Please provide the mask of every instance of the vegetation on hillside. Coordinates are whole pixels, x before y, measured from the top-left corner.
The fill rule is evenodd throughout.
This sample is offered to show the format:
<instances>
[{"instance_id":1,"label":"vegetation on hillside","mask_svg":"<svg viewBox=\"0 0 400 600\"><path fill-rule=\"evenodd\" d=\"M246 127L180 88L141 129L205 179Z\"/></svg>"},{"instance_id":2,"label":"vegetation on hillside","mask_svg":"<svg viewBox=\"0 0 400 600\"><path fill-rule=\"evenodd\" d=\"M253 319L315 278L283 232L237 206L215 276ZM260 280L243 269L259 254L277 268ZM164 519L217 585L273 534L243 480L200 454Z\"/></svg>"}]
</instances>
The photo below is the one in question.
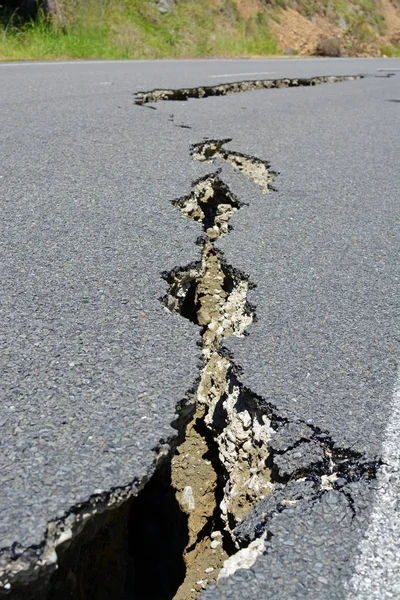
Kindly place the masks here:
<instances>
[{"instance_id":1,"label":"vegetation on hillside","mask_svg":"<svg viewBox=\"0 0 400 600\"><path fill-rule=\"evenodd\" d=\"M233 0L181 0L167 12L161 12L159 6L154 2L146 0L70 0L64 3L61 15L57 14L47 19L41 11L35 19L22 24L18 22L17 15L6 11L3 16L0 32L0 59L5 60L71 58L145 58L231 56L250 55L269 55L279 52L276 43L269 33L267 15L261 13L249 19L242 17Z\"/></svg>"},{"instance_id":2,"label":"vegetation on hillside","mask_svg":"<svg viewBox=\"0 0 400 600\"><path fill-rule=\"evenodd\" d=\"M282 53L289 43L289 53L312 54L316 52L318 38L324 38L324 30L319 31L317 18L327 24L330 34L347 54L400 54L400 11L399 0L277 0L38 0L42 4L34 17L32 10L35 0L0 0L0 48L0 60L84 59L160 58L263 56ZM298 26L289 20L293 14L314 28L312 42L306 26L296 36L306 40L303 44L292 42L289 33ZM388 14L381 10L382 2L391 3L395 15L399 20L399 32L393 31L393 23L388 23ZM23 17L21 2L29 3L30 11Z\"/></svg>"},{"instance_id":3,"label":"vegetation on hillside","mask_svg":"<svg viewBox=\"0 0 400 600\"><path fill-rule=\"evenodd\" d=\"M335 28L335 33L347 54L352 55L366 54L371 55L398 55L400 44L400 0L267 0L269 5L287 11L291 9L313 22L318 18Z\"/></svg>"}]
</instances>

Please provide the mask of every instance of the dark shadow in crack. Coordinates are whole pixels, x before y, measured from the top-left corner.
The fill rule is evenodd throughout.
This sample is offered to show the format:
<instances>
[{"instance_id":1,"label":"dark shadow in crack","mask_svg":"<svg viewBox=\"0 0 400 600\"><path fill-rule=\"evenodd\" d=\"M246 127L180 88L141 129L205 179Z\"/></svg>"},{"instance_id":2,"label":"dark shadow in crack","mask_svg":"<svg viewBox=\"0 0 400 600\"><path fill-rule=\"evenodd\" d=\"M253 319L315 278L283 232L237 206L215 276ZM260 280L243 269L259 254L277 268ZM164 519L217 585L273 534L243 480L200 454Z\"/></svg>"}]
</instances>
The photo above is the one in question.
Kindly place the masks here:
<instances>
[{"instance_id":1,"label":"dark shadow in crack","mask_svg":"<svg viewBox=\"0 0 400 600\"><path fill-rule=\"evenodd\" d=\"M128 546L129 562L127 583L126 598L133 598L137 600L171 600L174 596L184 579L186 571L183 554L188 542L188 517L181 511L171 484L171 466L169 462L157 470L138 497L134 499L130 513L128 531Z\"/></svg>"},{"instance_id":2,"label":"dark shadow in crack","mask_svg":"<svg viewBox=\"0 0 400 600\"><path fill-rule=\"evenodd\" d=\"M93 516L85 525L82 533L58 551L58 566L48 585L38 586L37 595L28 589L16 590L15 600L111 600L172 600L185 577L186 569L182 554L188 542L188 518L181 510L175 496L175 491L171 484L171 464L168 459L165 464L158 468L137 497L128 500L117 508Z\"/></svg>"},{"instance_id":3,"label":"dark shadow in crack","mask_svg":"<svg viewBox=\"0 0 400 600\"><path fill-rule=\"evenodd\" d=\"M129 500L113 510L107 510L100 514L95 514L86 523L81 534L72 539L71 543L62 545L57 550L58 558L57 567L52 576L47 590L46 585L38 586L38 595L28 595L29 600L108 600L112 598L116 600L125 600L124 588L128 572L127 551L128 547L127 528L130 507L133 500ZM16 598L26 598L17 592Z\"/></svg>"}]
</instances>

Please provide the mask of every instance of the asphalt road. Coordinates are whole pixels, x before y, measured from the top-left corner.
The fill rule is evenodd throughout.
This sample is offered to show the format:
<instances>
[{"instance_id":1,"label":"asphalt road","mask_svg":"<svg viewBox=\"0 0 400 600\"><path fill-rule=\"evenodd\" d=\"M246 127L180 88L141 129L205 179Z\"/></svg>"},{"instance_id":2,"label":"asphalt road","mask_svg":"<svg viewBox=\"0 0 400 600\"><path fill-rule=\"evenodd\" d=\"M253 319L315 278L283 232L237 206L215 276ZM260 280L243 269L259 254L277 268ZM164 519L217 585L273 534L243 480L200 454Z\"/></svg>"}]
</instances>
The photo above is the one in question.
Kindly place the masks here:
<instances>
[{"instance_id":1,"label":"asphalt road","mask_svg":"<svg viewBox=\"0 0 400 600\"><path fill-rule=\"evenodd\" d=\"M266 550L251 569L242 570L203 593L206 599L400 598L399 471L398 319L400 59L276 59L264 60L165 61L0 64L1 188L0 246L1 250L1 468L0 527L1 567L7 572L19 556L30 573L45 541L47 524L70 513L93 497L108 503L110 492L121 488L134 495L154 469L159 456L176 435L171 426L178 403L187 397L201 369L198 327L177 315L164 312L160 299L167 289L161 273L199 260L198 225L182 218L170 201L189 193L194 180L221 167L223 179L246 206L232 218L233 231L218 243L227 263L247 274L255 286L249 297L258 317L245 338L226 342L243 383L288 424L306 425L324 433L332 448L362 465L385 462L371 481L347 474L344 490L332 490L319 498L306 496L285 510L275 507L269 518ZM135 106L134 93L160 88L194 87L254 79L366 74L361 80L292 89L262 90L203 99ZM263 195L260 188L218 160L212 165L191 160L190 146L204 139L232 139L225 147L268 161L278 174L271 194ZM261 506L244 527L249 538L267 509Z\"/></svg>"}]
</instances>

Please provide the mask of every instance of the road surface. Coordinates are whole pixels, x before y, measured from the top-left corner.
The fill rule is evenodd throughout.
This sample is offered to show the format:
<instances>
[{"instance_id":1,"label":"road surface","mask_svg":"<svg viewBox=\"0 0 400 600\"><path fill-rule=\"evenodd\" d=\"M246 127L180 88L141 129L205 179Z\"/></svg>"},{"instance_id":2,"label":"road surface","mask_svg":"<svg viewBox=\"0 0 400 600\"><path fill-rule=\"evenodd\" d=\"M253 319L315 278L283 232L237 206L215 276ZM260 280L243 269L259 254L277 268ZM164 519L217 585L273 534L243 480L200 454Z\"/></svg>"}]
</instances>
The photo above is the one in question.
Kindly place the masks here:
<instances>
[{"instance_id":1,"label":"road surface","mask_svg":"<svg viewBox=\"0 0 400 600\"><path fill-rule=\"evenodd\" d=\"M203 363L199 322L162 305L173 273L201 263L201 224L183 217L173 201L190 195L197 181L216 174L241 205L230 219L230 232L213 242L228 271L250 281L246 309L253 318L244 335L223 339L223 351L229 353L232 371L270 428L270 441L264 446L272 492L256 503L232 535L241 548L262 537L262 548L253 565L209 586L202 596L205 600L229 598L387 599L400 597L399 480L398 308L400 59L272 59L250 60L23 63L0 65L1 141L0 185L1 191L1 479L0 520L2 585L0 596L15 598L90 598L87 589L96 590L96 598L173 598L181 576L163 588L165 573L156 569L158 539L136 522L152 520L151 500L161 491L152 481L169 463L192 409ZM181 101L137 102L139 92L209 87L253 80L363 75L362 79L278 89L261 89ZM267 190L231 162L234 156L265 166L273 179ZM193 145L218 140L223 150L194 161ZM105 540L106 532L120 530L118 544ZM146 594L146 580L153 577L158 591Z\"/></svg>"}]
</instances>

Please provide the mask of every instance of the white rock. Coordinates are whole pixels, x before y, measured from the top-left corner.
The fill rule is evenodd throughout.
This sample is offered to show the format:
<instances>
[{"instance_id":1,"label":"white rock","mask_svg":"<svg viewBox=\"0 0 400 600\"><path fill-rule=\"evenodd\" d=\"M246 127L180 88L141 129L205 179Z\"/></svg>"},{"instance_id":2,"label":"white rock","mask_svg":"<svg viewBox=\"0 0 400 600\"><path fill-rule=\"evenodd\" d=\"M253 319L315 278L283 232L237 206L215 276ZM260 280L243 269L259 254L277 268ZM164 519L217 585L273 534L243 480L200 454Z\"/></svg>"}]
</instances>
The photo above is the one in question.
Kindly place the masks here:
<instances>
[{"instance_id":1,"label":"white rock","mask_svg":"<svg viewBox=\"0 0 400 600\"><path fill-rule=\"evenodd\" d=\"M240 550L235 554L228 558L224 563L224 565L218 576L218 580L228 577L235 573L239 569L248 569L254 564L256 560L265 550L265 535L254 541L246 548Z\"/></svg>"},{"instance_id":2,"label":"white rock","mask_svg":"<svg viewBox=\"0 0 400 600\"><path fill-rule=\"evenodd\" d=\"M70 528L66 528L60 535L56 541L55 540L55 545L56 547L68 541L72 538L72 531Z\"/></svg>"},{"instance_id":3,"label":"white rock","mask_svg":"<svg viewBox=\"0 0 400 600\"><path fill-rule=\"evenodd\" d=\"M245 411L238 412L237 416L242 422L245 428L249 428L250 427L252 423L252 419L248 411L247 410L243 410Z\"/></svg>"},{"instance_id":4,"label":"white rock","mask_svg":"<svg viewBox=\"0 0 400 600\"><path fill-rule=\"evenodd\" d=\"M245 441L243 445L243 450L247 453L251 451L252 447L252 445L250 441L248 440L249 441Z\"/></svg>"},{"instance_id":5,"label":"white rock","mask_svg":"<svg viewBox=\"0 0 400 600\"><path fill-rule=\"evenodd\" d=\"M226 432L226 434L229 440L233 443L237 442L235 436L232 431L228 429Z\"/></svg>"},{"instance_id":6,"label":"white rock","mask_svg":"<svg viewBox=\"0 0 400 600\"><path fill-rule=\"evenodd\" d=\"M337 474L333 473L329 475L322 475L321 478L321 488L324 490L329 490L333 489L333 483L338 479Z\"/></svg>"},{"instance_id":7,"label":"white rock","mask_svg":"<svg viewBox=\"0 0 400 600\"><path fill-rule=\"evenodd\" d=\"M222 533L221 532L217 530L217 531L212 532L211 534L211 538L214 539L218 537L222 537Z\"/></svg>"},{"instance_id":8,"label":"white rock","mask_svg":"<svg viewBox=\"0 0 400 600\"><path fill-rule=\"evenodd\" d=\"M181 498L180 505L181 503L182 507L189 511L193 511L195 508L195 502L192 489L191 486L185 486L185 487L182 493Z\"/></svg>"},{"instance_id":9,"label":"white rock","mask_svg":"<svg viewBox=\"0 0 400 600\"><path fill-rule=\"evenodd\" d=\"M243 445L243 450L246 452L250 452L250 451L252 448L252 444L248 439Z\"/></svg>"}]
</instances>

